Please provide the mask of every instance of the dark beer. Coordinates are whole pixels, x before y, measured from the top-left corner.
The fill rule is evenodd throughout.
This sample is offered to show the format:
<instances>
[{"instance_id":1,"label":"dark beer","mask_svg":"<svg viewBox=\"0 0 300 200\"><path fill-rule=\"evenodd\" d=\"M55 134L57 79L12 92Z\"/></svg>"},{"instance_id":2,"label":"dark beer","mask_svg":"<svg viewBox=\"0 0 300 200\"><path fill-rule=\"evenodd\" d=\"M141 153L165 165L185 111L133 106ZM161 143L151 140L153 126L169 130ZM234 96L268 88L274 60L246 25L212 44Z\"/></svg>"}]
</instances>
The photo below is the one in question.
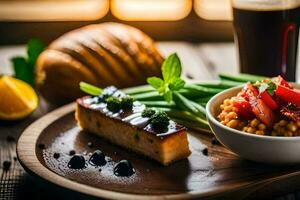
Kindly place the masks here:
<instances>
[{"instance_id":1,"label":"dark beer","mask_svg":"<svg viewBox=\"0 0 300 200\"><path fill-rule=\"evenodd\" d=\"M241 72L268 76L272 77L280 74L289 81L295 81L297 53L298 40L300 20L300 0L289 1L285 0L264 0L259 1L239 0L233 0L233 13L235 33L235 39L238 45L239 53L239 60ZM263 2L269 3L265 6ZM276 2L281 4L277 5L276 6ZM270 4L273 1L274 5Z\"/></svg>"}]
</instances>

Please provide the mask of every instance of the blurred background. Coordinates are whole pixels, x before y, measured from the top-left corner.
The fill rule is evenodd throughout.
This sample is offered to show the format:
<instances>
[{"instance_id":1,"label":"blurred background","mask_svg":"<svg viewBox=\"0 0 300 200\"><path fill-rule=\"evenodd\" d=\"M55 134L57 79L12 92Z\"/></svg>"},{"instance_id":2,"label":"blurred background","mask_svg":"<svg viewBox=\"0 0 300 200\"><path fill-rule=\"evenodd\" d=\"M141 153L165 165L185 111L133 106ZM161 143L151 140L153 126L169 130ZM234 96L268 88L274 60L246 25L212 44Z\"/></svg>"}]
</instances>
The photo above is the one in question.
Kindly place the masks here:
<instances>
[{"instance_id":1,"label":"blurred background","mask_svg":"<svg viewBox=\"0 0 300 200\"><path fill-rule=\"evenodd\" d=\"M63 33L87 24L111 21L125 23L136 27L147 33L155 40L182 40L195 42L204 41L229 41L233 39L231 21L231 11L230 0L41 0L0 0L0 44L15 44L24 43L33 37L37 37L41 39L45 42L49 42Z\"/></svg>"},{"instance_id":2,"label":"blurred background","mask_svg":"<svg viewBox=\"0 0 300 200\"><path fill-rule=\"evenodd\" d=\"M157 46L164 57L169 54L176 51L179 55L182 61L184 67L193 73L184 72L184 76L194 79L213 79L217 78L215 74L221 70L225 72L238 72L236 53L233 42L233 30L231 18L231 7L230 0L42 0L0 0L0 72L8 74L12 74L10 66L9 58L17 54L24 54L24 46L19 46L26 44L30 38L37 38L48 44L55 39L64 33L82 26L95 23L108 22L117 22L134 26L147 34L153 39L158 42Z\"/></svg>"}]
</instances>

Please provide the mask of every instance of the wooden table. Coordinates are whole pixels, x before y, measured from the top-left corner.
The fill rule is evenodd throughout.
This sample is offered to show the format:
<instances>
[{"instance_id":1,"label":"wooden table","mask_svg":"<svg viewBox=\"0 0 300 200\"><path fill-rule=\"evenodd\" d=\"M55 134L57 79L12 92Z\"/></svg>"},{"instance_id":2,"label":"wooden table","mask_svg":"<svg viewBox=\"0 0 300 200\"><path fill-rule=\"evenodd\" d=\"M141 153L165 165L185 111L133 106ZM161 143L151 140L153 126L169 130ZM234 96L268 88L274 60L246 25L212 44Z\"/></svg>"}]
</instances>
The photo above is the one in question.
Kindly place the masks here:
<instances>
[{"instance_id":1,"label":"wooden table","mask_svg":"<svg viewBox=\"0 0 300 200\"><path fill-rule=\"evenodd\" d=\"M25 128L36 119L55 108L48 105L42 100L38 109L30 117L23 121L8 123L0 122L0 161L1 165L0 172L0 199L59 199L65 198L72 199L86 199L86 198L72 192L64 190L41 180L34 179L26 173L17 161L15 149L16 147L16 140ZM238 71L235 48L233 43L203 44L193 44L182 42L159 42L158 46L164 56L176 51L181 58L184 68L184 76L191 79L200 80L209 80L216 79L218 72L237 73ZM25 54L25 46L8 46L6 47L0 47L0 73L11 74L12 72L9 61L12 56ZM300 199L300 192L290 191L288 189L284 191L287 195L279 197L275 199ZM11 165L10 170L4 170L2 164L5 161L10 161ZM276 195L276 191L274 191L275 197ZM298 72L297 77L300 77ZM298 65L299 68L300 61ZM300 184L298 188L300 189Z\"/></svg>"}]
</instances>

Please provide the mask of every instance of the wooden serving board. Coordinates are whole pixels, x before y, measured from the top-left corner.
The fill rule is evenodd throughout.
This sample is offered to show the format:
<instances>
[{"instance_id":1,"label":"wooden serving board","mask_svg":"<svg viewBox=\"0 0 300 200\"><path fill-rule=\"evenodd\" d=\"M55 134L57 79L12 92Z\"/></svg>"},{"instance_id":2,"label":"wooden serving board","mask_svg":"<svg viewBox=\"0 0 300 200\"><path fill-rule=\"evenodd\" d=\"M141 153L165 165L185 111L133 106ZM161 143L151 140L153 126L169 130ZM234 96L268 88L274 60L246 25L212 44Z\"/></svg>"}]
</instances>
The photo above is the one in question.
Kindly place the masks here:
<instances>
[{"instance_id":1,"label":"wooden serving board","mask_svg":"<svg viewBox=\"0 0 300 200\"><path fill-rule=\"evenodd\" d=\"M167 167L162 166L154 161L149 160L139 155L127 151L93 135L80 130L74 118L75 103L73 103L58 109L46 115L35 122L26 129L19 139L17 147L17 153L22 166L30 173L60 186L85 194L93 196L114 199L188 199L201 197L205 199L218 198L238 199L277 195L283 192L300 189L300 166L290 166L280 167L268 166L244 160L239 157L221 145L211 143L211 136L198 132L189 132L190 147L193 152L189 158L175 163ZM109 162L104 167L96 168L89 165L83 170L69 170L66 163L70 160L69 150L74 150L87 158L96 149L102 150L106 155ZM131 178L121 178L113 175L113 164L122 159L129 159L137 172ZM56 151L60 156L57 160L52 156ZM45 149L38 148L40 144L45 144ZM208 148L208 156L203 150ZM87 145L92 142L92 146Z\"/></svg>"}]
</instances>

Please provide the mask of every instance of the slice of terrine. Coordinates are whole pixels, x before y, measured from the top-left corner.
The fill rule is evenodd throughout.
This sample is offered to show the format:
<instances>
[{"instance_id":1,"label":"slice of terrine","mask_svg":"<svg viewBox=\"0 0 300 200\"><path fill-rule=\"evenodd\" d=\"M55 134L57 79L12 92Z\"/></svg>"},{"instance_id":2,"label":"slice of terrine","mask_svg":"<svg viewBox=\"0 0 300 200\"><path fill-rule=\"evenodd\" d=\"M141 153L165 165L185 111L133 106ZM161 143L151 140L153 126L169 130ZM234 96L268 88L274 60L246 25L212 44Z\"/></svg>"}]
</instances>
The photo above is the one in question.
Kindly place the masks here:
<instances>
[{"instance_id":1,"label":"slice of terrine","mask_svg":"<svg viewBox=\"0 0 300 200\"><path fill-rule=\"evenodd\" d=\"M167 118L165 113L148 109L146 109L144 105L137 101L132 101L131 97L128 96L114 87L107 87L100 96L94 97L87 96L77 99L76 116L78 123L81 128L108 140L113 143L156 160L164 165L168 165L172 162L188 157L190 154L187 137L186 128Z\"/></svg>"}]
</instances>

